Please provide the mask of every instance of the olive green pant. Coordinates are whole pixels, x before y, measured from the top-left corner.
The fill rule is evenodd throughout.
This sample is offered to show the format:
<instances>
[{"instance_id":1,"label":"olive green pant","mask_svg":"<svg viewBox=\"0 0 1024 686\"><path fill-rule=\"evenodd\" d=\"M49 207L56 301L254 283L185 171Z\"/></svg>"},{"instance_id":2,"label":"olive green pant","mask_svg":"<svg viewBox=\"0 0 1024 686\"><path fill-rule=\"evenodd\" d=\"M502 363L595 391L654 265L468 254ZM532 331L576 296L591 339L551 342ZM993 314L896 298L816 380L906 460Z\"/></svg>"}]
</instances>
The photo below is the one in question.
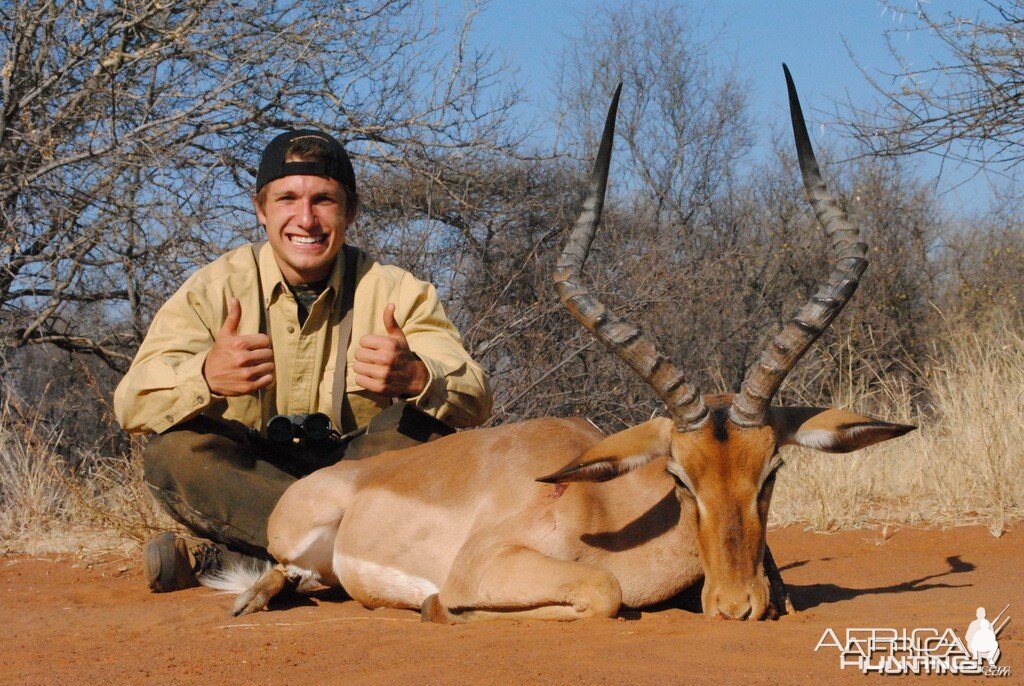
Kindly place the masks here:
<instances>
[{"instance_id":1,"label":"olive green pant","mask_svg":"<svg viewBox=\"0 0 1024 686\"><path fill-rule=\"evenodd\" d=\"M175 426L150 440L144 454L144 477L148 488L165 510L194 534L225 545L230 549L252 556L268 558L266 526L270 514L283 492L299 478L344 459L359 459L387 451L413 446L453 432L450 427L406 403L396 403L373 418L364 433L340 444L281 446L273 444L241 424L200 416Z\"/></svg>"}]
</instances>

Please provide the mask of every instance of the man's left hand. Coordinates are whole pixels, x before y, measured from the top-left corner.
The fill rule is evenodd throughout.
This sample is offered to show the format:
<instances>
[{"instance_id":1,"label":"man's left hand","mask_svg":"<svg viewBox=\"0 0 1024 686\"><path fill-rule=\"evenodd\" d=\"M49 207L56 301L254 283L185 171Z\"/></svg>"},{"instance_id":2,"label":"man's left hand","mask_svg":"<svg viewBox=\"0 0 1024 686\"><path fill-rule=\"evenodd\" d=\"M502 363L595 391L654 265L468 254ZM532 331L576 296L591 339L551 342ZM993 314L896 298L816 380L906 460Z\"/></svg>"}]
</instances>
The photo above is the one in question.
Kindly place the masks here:
<instances>
[{"instance_id":1,"label":"man's left hand","mask_svg":"<svg viewBox=\"0 0 1024 686\"><path fill-rule=\"evenodd\" d=\"M411 397L423 392L429 379L427 368L417 355L411 351L405 336L394 317L395 304L388 304L383 314L387 336L366 335L361 338L355 354L356 362L353 367L356 383L366 390L389 397Z\"/></svg>"}]
</instances>

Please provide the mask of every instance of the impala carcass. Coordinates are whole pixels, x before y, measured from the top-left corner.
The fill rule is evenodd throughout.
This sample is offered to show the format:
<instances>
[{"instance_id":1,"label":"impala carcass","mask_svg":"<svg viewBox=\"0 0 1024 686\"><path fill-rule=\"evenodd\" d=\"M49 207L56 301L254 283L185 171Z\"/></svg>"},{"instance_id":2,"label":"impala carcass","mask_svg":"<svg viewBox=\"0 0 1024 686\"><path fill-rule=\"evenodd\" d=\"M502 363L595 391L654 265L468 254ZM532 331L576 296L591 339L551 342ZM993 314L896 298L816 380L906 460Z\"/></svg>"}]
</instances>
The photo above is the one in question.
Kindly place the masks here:
<instances>
[{"instance_id":1,"label":"impala carcass","mask_svg":"<svg viewBox=\"0 0 1024 686\"><path fill-rule=\"evenodd\" d=\"M801 171L810 203L834 250L833 273L766 349L735 395L702 396L637 328L616 317L581 284L582 269L602 213L619 91L613 98L584 207L555 269L557 291L571 313L655 389L670 414L606 437L583 420L549 418L455 434L418 447L328 467L296 482L282 497L268 522L269 550L280 564L264 573L235 603L235 614L261 609L291 579L306 577L343 588L364 606L421 609L425 621L456 622L487 618L569 619L613 616L621 606L641 607L664 601L703 579L702 608L707 617L760 618L781 609L780 581L765 545L766 523L782 445L798 445L839 454L902 435L914 428L834 409L773 406L771 402L787 374L849 301L867 264L865 244L826 189L815 160L789 70L785 70Z\"/></svg>"}]
</instances>

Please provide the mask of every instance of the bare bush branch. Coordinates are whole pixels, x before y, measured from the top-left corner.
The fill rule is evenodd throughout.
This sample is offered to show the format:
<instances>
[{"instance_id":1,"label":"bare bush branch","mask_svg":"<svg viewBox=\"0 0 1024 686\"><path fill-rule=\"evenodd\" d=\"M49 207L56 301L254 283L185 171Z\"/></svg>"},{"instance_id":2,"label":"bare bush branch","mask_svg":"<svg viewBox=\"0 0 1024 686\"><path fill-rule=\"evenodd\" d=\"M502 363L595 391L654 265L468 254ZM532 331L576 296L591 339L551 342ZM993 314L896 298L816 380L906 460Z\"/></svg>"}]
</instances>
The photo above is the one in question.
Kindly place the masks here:
<instances>
[{"instance_id":1,"label":"bare bush branch","mask_svg":"<svg viewBox=\"0 0 1024 686\"><path fill-rule=\"evenodd\" d=\"M1020 0L986 0L981 8L968 12L954 8L941 14L929 11L925 2L915 2L911 8L892 3L886 6L895 14L902 13L905 25L887 31L889 50L899 67L896 73L871 73L862 68L881 98L874 109L847 103L849 131L873 154L887 156L926 152L996 171L1011 169L1024 160L1024 3ZM901 46L909 37L923 43L936 42L933 61L919 64L906 55Z\"/></svg>"},{"instance_id":2,"label":"bare bush branch","mask_svg":"<svg viewBox=\"0 0 1024 686\"><path fill-rule=\"evenodd\" d=\"M358 160L361 178L374 179L397 173L432 179L442 189L466 165L513 150L518 140L506 117L519 95L492 54L470 51L465 40L475 9L471 7L463 24L451 30L407 0L230 2L207 0L78 3L70 0L1 1L3 66L0 70L0 342L7 348L43 342L97 355L123 370L155 309L197 265L256 234L249 204L253 169L262 146L282 127L313 125L338 133Z\"/></svg>"}]
</instances>

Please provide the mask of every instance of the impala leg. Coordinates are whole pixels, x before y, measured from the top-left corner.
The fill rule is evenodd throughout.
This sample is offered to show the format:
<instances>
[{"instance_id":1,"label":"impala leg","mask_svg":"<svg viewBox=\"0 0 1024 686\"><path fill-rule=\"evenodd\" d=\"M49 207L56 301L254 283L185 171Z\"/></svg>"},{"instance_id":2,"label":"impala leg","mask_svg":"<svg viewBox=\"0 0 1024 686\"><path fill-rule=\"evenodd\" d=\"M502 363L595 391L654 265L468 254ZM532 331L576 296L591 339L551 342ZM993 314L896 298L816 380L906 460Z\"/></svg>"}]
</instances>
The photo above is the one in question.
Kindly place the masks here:
<instances>
[{"instance_id":1,"label":"impala leg","mask_svg":"<svg viewBox=\"0 0 1024 686\"><path fill-rule=\"evenodd\" d=\"M237 616L267 609L267 604L287 586L297 584L297 578L289 578L282 565L277 565L263 574L251 588L239 595L232 609L232 615Z\"/></svg>"},{"instance_id":2,"label":"impala leg","mask_svg":"<svg viewBox=\"0 0 1024 686\"><path fill-rule=\"evenodd\" d=\"M490 619L522 619L571 620L592 617L613 617L621 605L621 590L618 580L606 571L586 564L555 559L525 547L473 555L460 555L449 578L439 592L424 601L422 611L423 621L451 623Z\"/></svg>"},{"instance_id":3,"label":"impala leg","mask_svg":"<svg viewBox=\"0 0 1024 686\"><path fill-rule=\"evenodd\" d=\"M769 547L766 544L764 558L764 569L769 585L770 604L767 613L767 618L776 619L783 615L796 613L795 611L780 572L775 562Z\"/></svg>"},{"instance_id":4,"label":"impala leg","mask_svg":"<svg viewBox=\"0 0 1024 686\"><path fill-rule=\"evenodd\" d=\"M268 521L268 550L278 562L296 571L306 570L314 578L327 585L339 584L333 569L333 558L339 527L354 492L352 464L339 463L333 466L322 469L293 483L282 495Z\"/></svg>"}]
</instances>

